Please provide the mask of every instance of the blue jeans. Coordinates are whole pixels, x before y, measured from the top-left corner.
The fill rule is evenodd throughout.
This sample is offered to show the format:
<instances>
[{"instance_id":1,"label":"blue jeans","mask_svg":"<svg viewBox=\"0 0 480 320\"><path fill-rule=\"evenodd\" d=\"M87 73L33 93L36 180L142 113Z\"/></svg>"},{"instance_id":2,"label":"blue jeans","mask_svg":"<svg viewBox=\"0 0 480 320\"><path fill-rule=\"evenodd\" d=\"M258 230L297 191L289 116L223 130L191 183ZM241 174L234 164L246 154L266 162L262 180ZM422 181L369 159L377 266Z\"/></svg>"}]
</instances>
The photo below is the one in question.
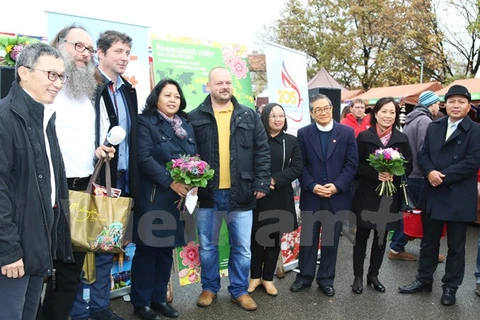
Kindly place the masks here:
<instances>
[{"instance_id":1,"label":"blue jeans","mask_svg":"<svg viewBox=\"0 0 480 320\"><path fill-rule=\"evenodd\" d=\"M96 281L90 285L90 299L88 303L83 299L83 293L84 285L80 284L71 314L72 320L80 318L88 318L90 314L108 309L110 306L110 286L111 282L110 280L111 270L113 266L113 254L105 253L95 253Z\"/></svg>"},{"instance_id":2,"label":"blue jeans","mask_svg":"<svg viewBox=\"0 0 480 320\"><path fill-rule=\"evenodd\" d=\"M200 247L201 275L202 289L216 294L220 290L219 259L218 245L220 228L222 223L223 217L225 217L229 233L230 254L229 258L228 267L230 285L228 288L229 293L235 298L247 294L249 273L250 269L251 253L250 249L251 243L251 232L253 221L253 214L252 210L242 211L230 211L230 189L223 189L219 190L214 190L214 208L200 208L196 214L196 218Z\"/></svg>"},{"instance_id":3,"label":"blue jeans","mask_svg":"<svg viewBox=\"0 0 480 320\"><path fill-rule=\"evenodd\" d=\"M43 277L39 276L30 276L26 275L21 278L8 278L0 273L0 319L19 320L28 320L35 319L37 312L43 286Z\"/></svg>"},{"instance_id":4,"label":"blue jeans","mask_svg":"<svg viewBox=\"0 0 480 320\"><path fill-rule=\"evenodd\" d=\"M477 272L475 272L476 282L479 283L480 283L480 238L479 236L478 242L477 257L476 262Z\"/></svg>"},{"instance_id":5,"label":"blue jeans","mask_svg":"<svg viewBox=\"0 0 480 320\"><path fill-rule=\"evenodd\" d=\"M393 251L400 252L405 252L405 247L408 242L404 233L403 224L403 218L400 224L400 228L394 231L391 242L390 247ZM410 196L415 203L417 203L419 199L421 190L423 183L423 179L412 178L408 178L407 182L408 186L408 191Z\"/></svg>"}]
</instances>

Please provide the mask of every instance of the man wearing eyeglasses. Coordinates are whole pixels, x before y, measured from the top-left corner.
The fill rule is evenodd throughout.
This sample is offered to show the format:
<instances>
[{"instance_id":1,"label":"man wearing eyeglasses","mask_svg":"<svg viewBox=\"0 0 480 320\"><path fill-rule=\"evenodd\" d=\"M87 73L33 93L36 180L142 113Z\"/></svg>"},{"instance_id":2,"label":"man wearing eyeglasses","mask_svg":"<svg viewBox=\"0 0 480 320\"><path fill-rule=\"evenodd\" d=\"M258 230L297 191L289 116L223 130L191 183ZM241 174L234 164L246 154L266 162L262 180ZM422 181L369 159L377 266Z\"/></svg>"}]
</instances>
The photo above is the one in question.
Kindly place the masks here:
<instances>
[{"instance_id":1,"label":"man wearing eyeglasses","mask_svg":"<svg viewBox=\"0 0 480 320\"><path fill-rule=\"evenodd\" d=\"M126 131L126 137L115 149L115 156L110 163L111 167L112 186L122 190L120 195L135 198L138 180L136 157L136 127L138 110L136 90L122 75L128 66L133 39L126 34L111 29L100 34L96 42L98 59L99 63L95 71L96 85L94 100L94 109L97 122L95 129L95 146L100 147L104 142L108 132L113 126L120 126ZM83 299L83 284L78 290L71 314L71 320L93 319L97 320L112 319L118 320L123 319L110 309L110 277L113 264L113 254L105 253L95 253L95 267L96 281L89 286L90 292L90 298L88 302ZM100 184L105 185L104 176L103 172L100 176Z\"/></svg>"},{"instance_id":2,"label":"man wearing eyeglasses","mask_svg":"<svg viewBox=\"0 0 480 320\"><path fill-rule=\"evenodd\" d=\"M350 210L352 198L351 187L358 168L358 151L353 129L347 126L339 124L333 120L333 106L331 100L323 94L318 94L310 97L310 113L315 122L299 130L297 135L304 163L303 172L299 179L301 185L300 206L302 217L302 230L300 242L299 261L299 272L294 283L290 286L290 291L298 292L310 287L316 275L316 281L321 292L328 297L335 296L334 282L339 238L344 218L339 212ZM321 254L320 264L317 272L316 265L320 238L318 237L322 227Z\"/></svg>"},{"instance_id":3,"label":"man wearing eyeglasses","mask_svg":"<svg viewBox=\"0 0 480 320\"><path fill-rule=\"evenodd\" d=\"M66 61L65 72L69 77L69 81L65 84L64 88L58 95L53 106L56 112L56 130L65 166L68 186L69 190L85 190L94 168L95 158L99 159L105 157L107 151L113 157L114 148L104 146L96 148L95 144L96 122L95 110L92 102L94 98L97 85L95 77L95 67L92 60L94 52L92 38L82 26L73 24L59 31L52 42L53 46L58 48L64 56ZM57 273L55 287L52 281L48 281L44 301L40 311L40 316L47 320L63 320L69 317L76 297L80 282L80 277L86 253L80 252L73 252L75 263L64 263L60 261L56 261L54 266Z\"/></svg>"},{"instance_id":4,"label":"man wearing eyeglasses","mask_svg":"<svg viewBox=\"0 0 480 320\"><path fill-rule=\"evenodd\" d=\"M42 43L35 43L27 46L18 57L15 68L15 81L7 97L0 101L0 286L0 318L12 320L35 319L42 291L44 275L55 281L55 262L61 261L65 263L73 261L69 226L67 220L69 209L62 200L68 198L68 192L62 157L56 135L54 110L51 106L67 79L63 57L57 49Z\"/></svg>"},{"instance_id":5,"label":"man wearing eyeglasses","mask_svg":"<svg viewBox=\"0 0 480 320\"><path fill-rule=\"evenodd\" d=\"M367 130L370 126L370 115L365 113L366 107L365 102L361 99L357 99L352 102L350 107L351 113L347 114L344 119L342 119L340 123L351 127L354 129L355 136L356 138L361 131Z\"/></svg>"}]
</instances>

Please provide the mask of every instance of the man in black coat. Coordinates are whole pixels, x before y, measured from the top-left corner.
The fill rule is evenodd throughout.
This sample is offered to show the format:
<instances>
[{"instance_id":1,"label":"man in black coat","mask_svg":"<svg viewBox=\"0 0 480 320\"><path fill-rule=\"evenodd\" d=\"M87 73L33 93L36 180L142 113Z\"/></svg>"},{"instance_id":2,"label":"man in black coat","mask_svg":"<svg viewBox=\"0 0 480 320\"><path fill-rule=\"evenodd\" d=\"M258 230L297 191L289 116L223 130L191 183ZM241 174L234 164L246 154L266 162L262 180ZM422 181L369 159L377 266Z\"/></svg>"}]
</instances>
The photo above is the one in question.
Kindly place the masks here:
<instances>
[{"instance_id":1,"label":"man in black coat","mask_svg":"<svg viewBox=\"0 0 480 320\"><path fill-rule=\"evenodd\" d=\"M225 214L230 240L229 273L230 286L228 288L232 302L237 303L244 309L252 311L258 307L248 293L248 279L250 268L250 244L253 219L252 210L255 206L257 200L268 194L270 183L270 153L265 130L258 115L254 110L240 104L233 95L232 76L226 68L216 67L209 72L207 89L210 93L201 105L190 112L189 117L193 127L200 157L215 170L215 175L206 188L199 188L198 194L200 207L196 214L200 251L202 291L197 301L199 307L208 307L212 303L221 287L219 271L218 248L219 227Z\"/></svg>"},{"instance_id":2,"label":"man in black coat","mask_svg":"<svg viewBox=\"0 0 480 320\"><path fill-rule=\"evenodd\" d=\"M445 95L447 116L433 122L429 125L422 150L418 155L418 162L425 178L418 207L423 209L422 219L424 236L422 240L418 273L415 281L408 285L399 288L400 293L412 293L424 291L432 292L433 275L437 267L440 240L444 224L447 224L448 253L445 269L445 274L442 279L443 285L443 294L441 300L442 305L453 305L456 301L455 293L463 280L465 265L465 247L467 224L476 220L477 206L477 171L480 166L480 126L472 121L468 116L471 98L468 88L458 85L453 85Z\"/></svg>"},{"instance_id":3,"label":"man in black coat","mask_svg":"<svg viewBox=\"0 0 480 320\"><path fill-rule=\"evenodd\" d=\"M42 43L28 45L21 53L16 61L15 80L7 97L0 101L0 293L0 318L12 320L35 319L42 290L44 276L50 276L55 283L55 274L54 261L73 262L70 232L68 224L69 211L67 182L64 171L64 166L55 130L55 115L51 104L67 79L63 57L57 49Z\"/></svg>"}]
</instances>

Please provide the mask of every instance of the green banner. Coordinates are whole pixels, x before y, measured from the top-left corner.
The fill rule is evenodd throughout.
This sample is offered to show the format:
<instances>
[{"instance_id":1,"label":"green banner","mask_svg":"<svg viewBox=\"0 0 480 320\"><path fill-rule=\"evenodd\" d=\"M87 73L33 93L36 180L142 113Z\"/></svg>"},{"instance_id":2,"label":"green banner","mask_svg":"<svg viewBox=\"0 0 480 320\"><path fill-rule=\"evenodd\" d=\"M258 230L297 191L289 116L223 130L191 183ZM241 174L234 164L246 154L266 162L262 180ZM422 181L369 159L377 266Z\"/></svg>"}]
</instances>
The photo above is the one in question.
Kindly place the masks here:
<instances>
[{"instance_id":1,"label":"green banner","mask_svg":"<svg viewBox=\"0 0 480 320\"><path fill-rule=\"evenodd\" d=\"M186 285L200 282L201 270L199 248L198 240L189 242L186 246L175 248L175 267L179 277L180 285ZM220 231L218 247L219 249L219 272L221 277L228 276L228 263L230 251L228 231L225 221L223 221Z\"/></svg>"},{"instance_id":2,"label":"green banner","mask_svg":"<svg viewBox=\"0 0 480 320\"><path fill-rule=\"evenodd\" d=\"M206 85L208 81L208 73L212 68L220 66L226 68L231 72L234 90L234 94L241 104L254 108L254 98L252 92L251 81L248 68L246 47L238 45L217 43L178 37L171 37L163 35L153 35L151 40L152 46L154 77L156 83L162 79L171 78L179 82L186 97L187 103L186 111L190 111L202 103L205 98L208 94L206 90Z\"/></svg>"}]
</instances>

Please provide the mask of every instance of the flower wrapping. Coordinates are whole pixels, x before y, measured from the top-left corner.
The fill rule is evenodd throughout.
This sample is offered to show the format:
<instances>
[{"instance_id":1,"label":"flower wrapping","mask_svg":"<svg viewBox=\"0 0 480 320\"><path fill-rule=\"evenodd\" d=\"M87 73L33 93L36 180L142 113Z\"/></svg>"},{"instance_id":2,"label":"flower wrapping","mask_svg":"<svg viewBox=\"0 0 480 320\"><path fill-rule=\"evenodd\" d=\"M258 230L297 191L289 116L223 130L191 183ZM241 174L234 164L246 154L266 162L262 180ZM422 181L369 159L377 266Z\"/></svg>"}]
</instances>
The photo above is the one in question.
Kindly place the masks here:
<instances>
[{"instance_id":1,"label":"flower wrapping","mask_svg":"<svg viewBox=\"0 0 480 320\"><path fill-rule=\"evenodd\" d=\"M398 150L399 149L387 148L384 149L380 148L375 151L374 153L370 154L367 160L370 166L372 166L377 172L382 173L387 172L394 176L401 176L405 174L405 169L404 164L408 162ZM382 181L376 189L377 194L380 196L392 196L397 190L392 181Z\"/></svg>"}]
</instances>

